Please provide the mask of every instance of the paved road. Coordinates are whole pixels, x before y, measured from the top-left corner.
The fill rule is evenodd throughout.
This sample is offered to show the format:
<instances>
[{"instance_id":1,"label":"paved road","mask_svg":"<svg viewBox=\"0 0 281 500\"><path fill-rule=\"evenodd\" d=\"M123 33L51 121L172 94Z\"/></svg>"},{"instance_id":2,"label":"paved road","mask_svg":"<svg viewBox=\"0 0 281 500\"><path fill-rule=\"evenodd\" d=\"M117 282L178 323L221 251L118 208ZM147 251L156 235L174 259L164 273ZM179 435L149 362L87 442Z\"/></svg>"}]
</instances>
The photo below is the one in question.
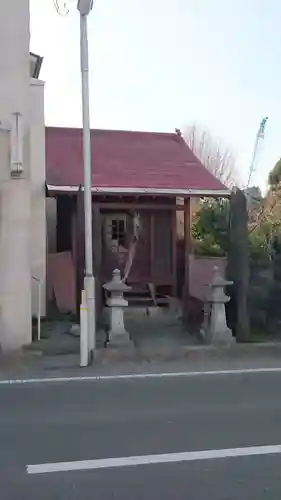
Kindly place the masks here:
<instances>
[{"instance_id":1,"label":"paved road","mask_svg":"<svg viewBox=\"0 0 281 500\"><path fill-rule=\"evenodd\" d=\"M134 500L144 499L163 500L177 499L200 500L257 500L262 499L281 500L281 453L272 454L168 463L160 463L127 467L108 468L106 459L113 458L210 450L231 449L281 444L281 373L251 374L206 376L196 378L184 377L159 378L42 384L19 386L0 386L0 500L38 500L77 500ZM35 475L27 474L26 465L90 460L105 459L103 469L48 473Z\"/></svg>"}]
</instances>

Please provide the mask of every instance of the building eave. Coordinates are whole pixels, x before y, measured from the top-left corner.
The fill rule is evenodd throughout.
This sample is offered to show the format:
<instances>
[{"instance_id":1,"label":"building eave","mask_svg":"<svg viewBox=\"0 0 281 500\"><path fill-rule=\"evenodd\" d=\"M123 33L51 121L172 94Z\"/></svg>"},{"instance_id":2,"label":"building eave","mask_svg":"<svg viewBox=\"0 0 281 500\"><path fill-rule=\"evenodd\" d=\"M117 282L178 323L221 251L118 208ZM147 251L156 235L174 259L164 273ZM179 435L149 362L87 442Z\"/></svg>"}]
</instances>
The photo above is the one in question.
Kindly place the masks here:
<instances>
[{"instance_id":1,"label":"building eave","mask_svg":"<svg viewBox=\"0 0 281 500\"><path fill-rule=\"evenodd\" d=\"M214 189L216 190L208 189L179 189L157 188L146 188L124 187L92 187L92 192L98 194L127 195L139 195L164 196L187 197L229 197L232 192L228 189ZM78 193L79 189L81 189L79 185L73 186L67 185L61 186L57 185L47 184L47 188L49 193L65 194Z\"/></svg>"}]
</instances>

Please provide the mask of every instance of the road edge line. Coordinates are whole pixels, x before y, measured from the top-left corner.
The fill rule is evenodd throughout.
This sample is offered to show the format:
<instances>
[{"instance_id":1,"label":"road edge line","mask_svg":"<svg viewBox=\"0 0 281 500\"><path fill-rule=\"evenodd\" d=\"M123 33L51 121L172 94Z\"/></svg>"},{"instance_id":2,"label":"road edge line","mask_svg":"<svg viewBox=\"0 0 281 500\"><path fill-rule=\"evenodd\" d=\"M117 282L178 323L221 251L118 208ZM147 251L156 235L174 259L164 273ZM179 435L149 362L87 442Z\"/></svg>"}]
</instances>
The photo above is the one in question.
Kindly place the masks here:
<instances>
[{"instance_id":1,"label":"road edge line","mask_svg":"<svg viewBox=\"0 0 281 500\"><path fill-rule=\"evenodd\" d=\"M142 379L165 378L180 378L212 376L227 375L236 375L266 373L281 373L281 367L273 367L271 368L254 368L242 369L198 371L176 372L164 372L148 373L126 374L104 375L90 375L80 376L58 377L42 377L34 378L12 379L0 379L0 386L9 385L18 385L58 383L79 382L84 382L105 381Z\"/></svg>"},{"instance_id":2,"label":"road edge line","mask_svg":"<svg viewBox=\"0 0 281 500\"><path fill-rule=\"evenodd\" d=\"M134 456L107 458L88 460L27 465L26 470L27 474L34 475L48 473L61 472L82 471L124 467L146 465L176 463L203 460L209 460L242 457L281 454L281 445L268 445L264 446L257 446L237 448L181 452L177 453L161 454L155 454L139 456Z\"/></svg>"}]
</instances>

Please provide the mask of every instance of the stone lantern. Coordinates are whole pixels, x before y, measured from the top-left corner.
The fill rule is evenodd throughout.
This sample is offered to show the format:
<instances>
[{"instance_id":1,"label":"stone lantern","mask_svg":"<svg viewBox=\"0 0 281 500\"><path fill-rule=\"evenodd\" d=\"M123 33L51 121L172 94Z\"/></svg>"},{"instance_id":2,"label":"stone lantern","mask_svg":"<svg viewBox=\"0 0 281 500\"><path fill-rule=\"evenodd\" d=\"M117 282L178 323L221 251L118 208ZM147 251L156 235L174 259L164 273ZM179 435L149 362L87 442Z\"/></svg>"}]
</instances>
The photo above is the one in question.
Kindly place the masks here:
<instances>
[{"instance_id":1,"label":"stone lantern","mask_svg":"<svg viewBox=\"0 0 281 500\"><path fill-rule=\"evenodd\" d=\"M222 277L218 267L214 267L214 276L210 288L209 302L211 306L209 324L206 333L206 339L208 343L215 344L222 344L226 345L230 344L234 341L231 330L227 327L225 304L229 302L230 298L225 294L224 289L225 287L233 284L233 281L227 281Z\"/></svg>"},{"instance_id":2,"label":"stone lantern","mask_svg":"<svg viewBox=\"0 0 281 500\"><path fill-rule=\"evenodd\" d=\"M109 345L114 346L128 345L131 341L128 333L125 328L124 323L124 307L128 307L128 302L124 298L124 292L128 291L132 288L128 286L121 280L121 275L120 270L116 269L113 272L112 280L104 285L103 286L104 288L110 295L106 302L108 307L110 308L109 329Z\"/></svg>"}]
</instances>

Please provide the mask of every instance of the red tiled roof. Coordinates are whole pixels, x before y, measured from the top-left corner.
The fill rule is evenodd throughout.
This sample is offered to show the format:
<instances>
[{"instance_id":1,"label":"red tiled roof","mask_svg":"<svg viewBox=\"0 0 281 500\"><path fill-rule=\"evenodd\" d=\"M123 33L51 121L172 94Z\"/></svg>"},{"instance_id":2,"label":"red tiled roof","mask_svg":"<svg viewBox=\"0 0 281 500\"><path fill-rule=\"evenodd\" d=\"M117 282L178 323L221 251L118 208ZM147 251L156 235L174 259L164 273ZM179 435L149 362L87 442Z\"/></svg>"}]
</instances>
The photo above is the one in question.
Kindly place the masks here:
<instances>
[{"instance_id":1,"label":"red tiled roof","mask_svg":"<svg viewBox=\"0 0 281 500\"><path fill-rule=\"evenodd\" d=\"M103 130L91 130L92 148L92 165L93 171L92 178L93 186L97 188L138 188L185 190L190 189L212 191L226 190L225 186L208 171L203 166L188 147L182 137L175 133L159 133ZM46 174L47 184L58 186L77 186L83 184L83 166L82 129L46 127Z\"/></svg>"}]
</instances>

